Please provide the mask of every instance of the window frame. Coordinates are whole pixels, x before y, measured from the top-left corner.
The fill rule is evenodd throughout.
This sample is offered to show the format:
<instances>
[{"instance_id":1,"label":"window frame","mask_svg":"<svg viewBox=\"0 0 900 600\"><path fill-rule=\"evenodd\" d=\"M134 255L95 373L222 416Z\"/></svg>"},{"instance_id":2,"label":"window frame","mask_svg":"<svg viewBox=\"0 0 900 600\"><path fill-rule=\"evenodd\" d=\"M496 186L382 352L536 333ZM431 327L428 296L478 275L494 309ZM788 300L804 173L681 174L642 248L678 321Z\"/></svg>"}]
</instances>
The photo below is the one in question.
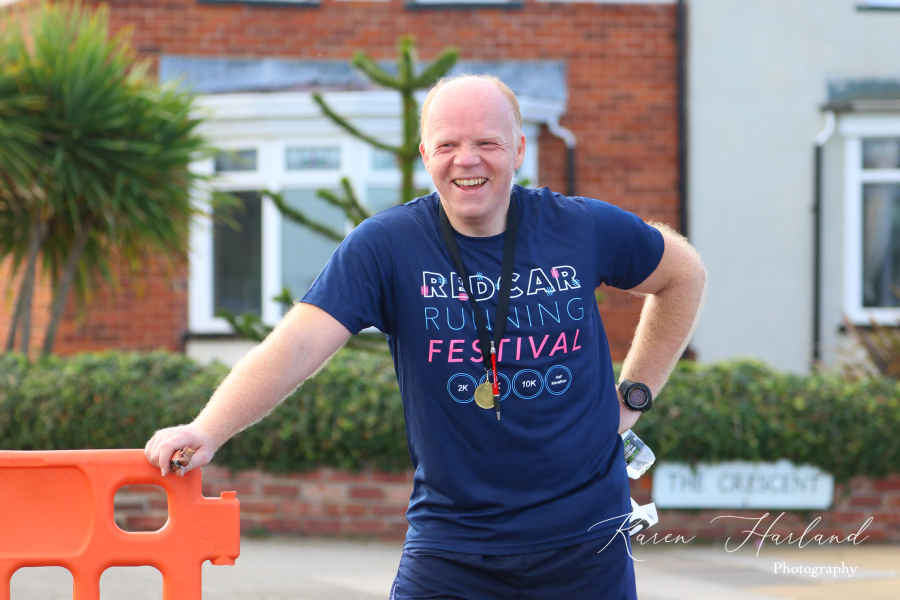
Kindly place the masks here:
<instances>
[{"instance_id":1,"label":"window frame","mask_svg":"<svg viewBox=\"0 0 900 600\"><path fill-rule=\"evenodd\" d=\"M900 183L900 169L863 169L862 143L865 138L900 138L900 114L848 114L841 117L839 130L843 139L844 163L844 294L843 303L845 315L855 324L869 325L873 322L885 325L897 325L900 321L900 307L863 307L863 186L868 183Z\"/></svg>"},{"instance_id":2,"label":"window frame","mask_svg":"<svg viewBox=\"0 0 900 600\"><path fill-rule=\"evenodd\" d=\"M230 333L232 329L225 319L214 316L214 243L212 209L210 202L210 190L197 190L194 195L194 201L202 216L195 218L191 228L191 237L189 261L189 327L191 331L200 331L204 333ZM270 149L260 140L240 140L235 139L218 141L215 147L221 151L255 149L257 153L257 162L255 171L216 172L214 156L194 163L193 168L198 172L213 178L212 189L225 192L272 189ZM262 238L263 242L261 271L263 300L262 304L264 317L268 314L265 299L275 295L277 291L267 295L266 256L268 236L272 228L273 213L279 213L270 198L262 198Z\"/></svg>"}]
</instances>

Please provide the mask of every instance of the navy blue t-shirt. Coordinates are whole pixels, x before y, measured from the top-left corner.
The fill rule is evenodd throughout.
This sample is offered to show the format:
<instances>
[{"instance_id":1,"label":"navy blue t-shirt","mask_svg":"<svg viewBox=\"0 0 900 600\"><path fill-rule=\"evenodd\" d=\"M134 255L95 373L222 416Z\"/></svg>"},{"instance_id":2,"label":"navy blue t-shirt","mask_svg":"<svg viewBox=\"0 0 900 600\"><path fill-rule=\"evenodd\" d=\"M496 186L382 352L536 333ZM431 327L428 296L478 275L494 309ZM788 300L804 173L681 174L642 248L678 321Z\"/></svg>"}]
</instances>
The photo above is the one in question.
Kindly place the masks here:
<instances>
[{"instance_id":1,"label":"navy blue t-shirt","mask_svg":"<svg viewBox=\"0 0 900 600\"><path fill-rule=\"evenodd\" d=\"M600 283L627 290L641 283L658 265L665 247L661 234L634 215L599 201L514 186L520 219L509 314L503 341L497 344L502 420L473 402L474 388L486 379L472 309L440 234L437 193L388 209L366 220L344 240L302 301L323 308L354 334L372 325L387 335L401 391L410 457L415 468L414 487L407 515L409 526L405 545L479 554L528 553L569 546L612 533L623 521L616 518L592 528L593 524L631 512L621 437L617 435L619 409L608 344L593 292ZM456 234L461 255L479 309L484 311L488 328L494 325L504 234L478 239Z\"/></svg>"}]
</instances>

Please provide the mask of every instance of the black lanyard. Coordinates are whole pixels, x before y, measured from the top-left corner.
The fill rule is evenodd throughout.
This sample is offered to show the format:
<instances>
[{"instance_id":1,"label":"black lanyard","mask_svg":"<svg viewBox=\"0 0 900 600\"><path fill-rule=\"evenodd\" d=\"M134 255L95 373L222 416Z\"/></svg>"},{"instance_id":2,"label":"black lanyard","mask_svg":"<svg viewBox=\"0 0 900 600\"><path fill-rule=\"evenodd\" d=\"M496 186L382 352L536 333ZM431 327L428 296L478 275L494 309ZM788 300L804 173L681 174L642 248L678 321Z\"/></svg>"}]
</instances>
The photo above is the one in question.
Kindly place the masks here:
<instances>
[{"instance_id":1,"label":"black lanyard","mask_svg":"<svg viewBox=\"0 0 900 600\"><path fill-rule=\"evenodd\" d=\"M483 315L477 306L475 297L471 291L452 226L441 204L439 204L439 214L441 231L445 245L453 261L472 307L486 373L493 376L494 407L499 421L500 415L499 383L497 377L495 347ZM515 195L511 193L508 211L503 253L497 310L493 332L498 344L502 341L502 337L505 330L509 306L518 228L519 224L518 209Z\"/></svg>"}]
</instances>

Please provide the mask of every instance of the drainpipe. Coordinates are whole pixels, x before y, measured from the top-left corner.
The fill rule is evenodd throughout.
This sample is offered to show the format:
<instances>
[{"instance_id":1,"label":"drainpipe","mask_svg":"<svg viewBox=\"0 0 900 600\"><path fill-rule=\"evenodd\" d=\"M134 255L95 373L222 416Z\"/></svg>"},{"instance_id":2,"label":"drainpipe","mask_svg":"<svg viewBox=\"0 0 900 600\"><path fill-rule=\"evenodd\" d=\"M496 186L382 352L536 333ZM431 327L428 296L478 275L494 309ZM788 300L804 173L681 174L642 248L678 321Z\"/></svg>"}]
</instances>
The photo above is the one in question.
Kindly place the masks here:
<instances>
[{"instance_id":1,"label":"drainpipe","mask_svg":"<svg viewBox=\"0 0 900 600\"><path fill-rule=\"evenodd\" d=\"M566 145L567 163L567 179L566 196L576 196L575 157L576 137L572 131L560 125L557 117L554 117L546 122L549 132L564 141Z\"/></svg>"},{"instance_id":2,"label":"drainpipe","mask_svg":"<svg viewBox=\"0 0 900 600\"><path fill-rule=\"evenodd\" d=\"M829 110L824 112L825 124L822 130L815 138L814 157L814 203L813 207L814 225L814 237L813 302L813 317L812 329L813 333L812 348L812 367L815 368L821 360L821 265L822 261L821 242L822 234L821 230L822 212L822 164L823 148L835 131L836 119L833 111Z\"/></svg>"},{"instance_id":3,"label":"drainpipe","mask_svg":"<svg viewBox=\"0 0 900 600\"><path fill-rule=\"evenodd\" d=\"M677 88L678 172L679 216L680 233L688 238L688 210L687 153L688 149L687 138L687 67L686 63L687 43L687 8L685 0L678 0L676 8L676 48L677 64L676 68Z\"/></svg>"}]
</instances>

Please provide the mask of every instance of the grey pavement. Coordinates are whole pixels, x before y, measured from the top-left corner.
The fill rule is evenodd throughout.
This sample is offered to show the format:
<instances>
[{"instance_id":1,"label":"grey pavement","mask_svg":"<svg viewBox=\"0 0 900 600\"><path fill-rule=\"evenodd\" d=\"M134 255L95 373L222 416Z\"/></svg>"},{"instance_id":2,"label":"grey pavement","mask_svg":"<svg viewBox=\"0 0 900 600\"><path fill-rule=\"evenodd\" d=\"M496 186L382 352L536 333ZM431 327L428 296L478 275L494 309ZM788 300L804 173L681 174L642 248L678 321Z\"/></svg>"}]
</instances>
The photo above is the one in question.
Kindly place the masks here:
<instances>
[{"instance_id":1,"label":"grey pavement","mask_svg":"<svg viewBox=\"0 0 900 600\"><path fill-rule=\"evenodd\" d=\"M725 545L670 544L634 548L638 593L641 600L772 600L777 598L799 600L858 600L895 600L900 597L900 546L869 545L811 548L781 547L746 548L730 553ZM234 567L203 565L203 599L208 600L386 600L399 561L402 543L305 538L244 539L241 543L241 555ZM101 578L101 600L159 600L162 596L162 576L151 567L110 568ZM62 568L22 569L13 576L11 600L71 600L71 575ZM812 567L842 567L844 574L812 576ZM856 568L851 577L847 572L851 566Z\"/></svg>"}]
</instances>

